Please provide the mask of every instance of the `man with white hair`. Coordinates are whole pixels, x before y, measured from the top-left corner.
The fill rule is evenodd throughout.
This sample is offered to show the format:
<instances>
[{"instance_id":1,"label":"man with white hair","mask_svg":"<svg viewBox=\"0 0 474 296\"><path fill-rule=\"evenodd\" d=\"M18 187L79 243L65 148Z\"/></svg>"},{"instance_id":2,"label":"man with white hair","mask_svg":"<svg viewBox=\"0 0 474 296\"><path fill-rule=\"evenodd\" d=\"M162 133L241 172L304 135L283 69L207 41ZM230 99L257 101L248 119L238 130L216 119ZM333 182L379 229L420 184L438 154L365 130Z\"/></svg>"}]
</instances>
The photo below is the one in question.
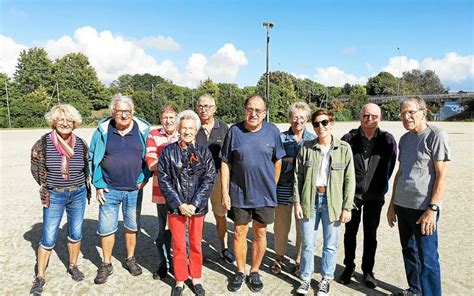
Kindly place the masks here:
<instances>
[{"instance_id":1,"label":"man with white hair","mask_svg":"<svg viewBox=\"0 0 474 296\"><path fill-rule=\"evenodd\" d=\"M217 108L214 98L207 94L199 97L196 110L201 122L201 126L198 131L196 137L196 142L203 145L207 146L212 153L216 169L219 172L221 165L221 160L219 155L225 136L228 130L228 126L220 120L214 117ZM230 264L234 263L235 258L232 252L228 247L228 240L227 221L226 217L227 211L222 205L222 194L220 176L216 175L216 182L211 197L212 210L216 221L217 232L221 247L220 257Z\"/></svg>"},{"instance_id":2,"label":"man with white hair","mask_svg":"<svg viewBox=\"0 0 474 296\"><path fill-rule=\"evenodd\" d=\"M365 285L370 288L374 288L378 285L373 272L377 243L377 229L379 225L382 208L384 204L384 196L388 189L388 183L393 172L397 153L396 141L391 133L381 130L378 126L381 120L381 110L378 105L370 103L363 106L359 115L360 127L352 130L341 138L350 144L354 158L354 163L356 178L356 189L354 201L356 207L352 209L352 220L345 225L344 243L345 257L344 262L345 268L339 279L340 283L345 285L350 283L356 266L354 262L356 250L357 235L362 216L363 231L364 237L362 262L363 280Z\"/></svg>"},{"instance_id":3,"label":"man with white hair","mask_svg":"<svg viewBox=\"0 0 474 296\"><path fill-rule=\"evenodd\" d=\"M113 271L111 257L115 241L115 233L118 228L118 211L122 203L123 223L125 230L125 238L127 257L124 265L133 276L141 275L142 271L134 256L138 226L136 216L137 197L139 189L143 187L149 176L149 171L145 162L145 144L150 128L150 124L144 120L134 116L134 105L132 99L119 94L114 97L110 105L112 116L102 119L92 137L89 162L93 185L96 189L96 197L100 205L99 210L98 229L97 233L101 236L101 243L103 255L103 261L99 268L94 282L99 285L106 282L108 277Z\"/></svg>"}]
</instances>

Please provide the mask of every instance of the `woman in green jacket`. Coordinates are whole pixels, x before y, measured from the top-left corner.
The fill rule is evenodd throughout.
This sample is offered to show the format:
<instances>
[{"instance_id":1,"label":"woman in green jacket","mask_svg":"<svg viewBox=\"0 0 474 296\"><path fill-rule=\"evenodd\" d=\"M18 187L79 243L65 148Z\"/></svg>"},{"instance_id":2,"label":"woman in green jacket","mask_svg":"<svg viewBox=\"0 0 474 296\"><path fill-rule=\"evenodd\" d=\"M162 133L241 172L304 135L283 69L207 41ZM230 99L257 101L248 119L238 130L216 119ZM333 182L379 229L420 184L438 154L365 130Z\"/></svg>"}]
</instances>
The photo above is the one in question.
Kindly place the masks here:
<instances>
[{"instance_id":1,"label":"woman in green jacket","mask_svg":"<svg viewBox=\"0 0 474 296\"><path fill-rule=\"evenodd\" d=\"M353 198L355 191L355 175L351 149L349 144L334 137L332 131L335 122L333 112L324 108L312 113L311 120L317 138L304 144L298 155L295 170L294 197L294 209L296 218L299 219L299 225L302 236L301 284L296 293L306 294L309 290L314 267L314 251L318 227L321 221L323 232L323 251L321 263L321 272L322 278L317 295L329 295L329 285L334 276L336 263L340 224L350 222L353 203Z\"/></svg>"}]
</instances>

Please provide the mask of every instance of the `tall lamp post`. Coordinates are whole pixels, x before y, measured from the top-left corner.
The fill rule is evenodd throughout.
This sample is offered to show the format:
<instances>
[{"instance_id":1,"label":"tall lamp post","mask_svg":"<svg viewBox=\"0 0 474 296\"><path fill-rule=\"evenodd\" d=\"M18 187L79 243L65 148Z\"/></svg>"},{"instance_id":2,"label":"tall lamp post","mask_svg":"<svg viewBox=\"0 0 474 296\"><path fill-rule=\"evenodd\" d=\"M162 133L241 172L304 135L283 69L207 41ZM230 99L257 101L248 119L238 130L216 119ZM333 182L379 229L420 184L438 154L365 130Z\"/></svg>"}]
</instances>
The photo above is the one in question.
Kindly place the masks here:
<instances>
[{"instance_id":1,"label":"tall lamp post","mask_svg":"<svg viewBox=\"0 0 474 296\"><path fill-rule=\"evenodd\" d=\"M270 39L269 34L269 30L273 28L273 24L269 22L265 22L264 21L263 26L266 30L266 75L265 73L266 79L266 83L265 96L268 102L268 104L270 103L269 92L269 45ZM266 119L268 123L270 121L269 117L270 111L268 106L266 114Z\"/></svg>"},{"instance_id":2,"label":"tall lamp post","mask_svg":"<svg viewBox=\"0 0 474 296\"><path fill-rule=\"evenodd\" d=\"M401 72L401 56L400 49L398 46L397 48L399 56L399 76L397 80L397 94L399 97L400 93L400 88Z\"/></svg>"}]
</instances>

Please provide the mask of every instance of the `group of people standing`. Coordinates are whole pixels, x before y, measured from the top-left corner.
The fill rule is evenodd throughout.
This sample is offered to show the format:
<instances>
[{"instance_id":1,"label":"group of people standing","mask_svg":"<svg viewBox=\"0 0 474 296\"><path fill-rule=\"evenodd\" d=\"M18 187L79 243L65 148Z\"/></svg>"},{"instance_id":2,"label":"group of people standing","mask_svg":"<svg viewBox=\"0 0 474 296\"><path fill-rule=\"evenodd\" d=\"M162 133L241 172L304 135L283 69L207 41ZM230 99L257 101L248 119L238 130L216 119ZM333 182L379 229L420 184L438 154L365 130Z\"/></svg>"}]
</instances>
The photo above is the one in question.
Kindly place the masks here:
<instances>
[{"instance_id":1,"label":"group of people standing","mask_svg":"<svg viewBox=\"0 0 474 296\"><path fill-rule=\"evenodd\" d=\"M158 113L162 126L154 131L145 120L135 117L133 101L126 96L116 95L109 106L113 115L100 121L88 148L86 142L72 132L81 123L81 116L75 108L66 104L57 105L45 116L52 130L32 146L31 171L39 185L43 211L42 237L37 256L37 272L30 294L42 294L45 281L45 272L51 252L55 245L63 212L67 212L69 264L67 271L75 281L83 281L84 275L77 266L86 201L91 197L90 183L94 185L99 206L98 231L101 241L103 260L98 269L94 282L102 285L114 271L111 260L121 205L127 256L123 265L134 277L143 273L135 258L135 248L139 229L143 188L151 176L153 181L152 200L157 206L157 228L158 268L152 277L162 279L173 273L176 282L171 295L181 295L185 287L184 282L190 279L193 292L197 295L206 295L201 279L203 258L201 245L204 221L210 199L221 249L218 255L229 264L236 263L236 271L227 286L229 291L239 291L246 282L252 292L260 292L264 287L259 271L267 246L266 232L268 225L275 223L275 257L270 271L277 276L284 268L292 217L295 216L297 253L293 272L303 280L295 292L305 294L310 290L314 267L314 251L319 225L323 228L323 247L318 295L329 295L330 282L334 279L340 228L344 224L345 269L338 279L343 284L349 284L355 270L356 235L362 218L364 233L364 250L362 261L363 281L367 287L374 288L378 285L373 272L377 242L376 235L385 196L397 157L397 146L393 135L377 127L382 117L380 108L374 104L365 104L360 113L360 127L349 132L340 140L332 134L335 118L332 110L322 109L313 112L305 102L294 102L288 110L290 129L281 133L276 126L264 121L269 103L265 98L257 95L250 96L244 103L245 120L229 127L214 116L217 104L211 96L203 95L197 101L196 112L189 110L180 112L172 105L164 105ZM398 225L409 290L399 291L400 295L441 295L441 285L437 243L437 221L444 191L450 154L446 133L426 123L426 105L422 99L414 97L401 102L400 117L407 132L399 142L399 166L387 215L389 226ZM252 240L250 270L246 273L247 239L250 222L252 227ZM227 217L234 222L233 251L228 247ZM305 126L310 119L315 133L308 132Z\"/></svg>"}]
</instances>

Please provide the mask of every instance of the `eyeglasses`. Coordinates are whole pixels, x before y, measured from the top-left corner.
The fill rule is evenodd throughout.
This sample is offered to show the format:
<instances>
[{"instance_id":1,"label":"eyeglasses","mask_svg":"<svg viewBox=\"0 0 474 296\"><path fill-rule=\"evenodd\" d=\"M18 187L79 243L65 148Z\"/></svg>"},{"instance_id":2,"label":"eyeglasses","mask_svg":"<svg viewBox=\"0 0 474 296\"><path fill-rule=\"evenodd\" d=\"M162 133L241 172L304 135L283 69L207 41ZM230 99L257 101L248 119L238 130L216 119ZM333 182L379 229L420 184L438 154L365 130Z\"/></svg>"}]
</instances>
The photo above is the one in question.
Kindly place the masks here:
<instances>
[{"instance_id":1,"label":"eyeglasses","mask_svg":"<svg viewBox=\"0 0 474 296\"><path fill-rule=\"evenodd\" d=\"M401 117L406 117L404 116L409 115L409 117L413 117L416 113L423 110L424 109L417 109L419 110L405 111L402 112L398 115Z\"/></svg>"},{"instance_id":2,"label":"eyeglasses","mask_svg":"<svg viewBox=\"0 0 474 296\"><path fill-rule=\"evenodd\" d=\"M319 122L317 121L312 122L312 126L315 128L319 128L322 124L323 127L325 127L329 124L329 120L326 119Z\"/></svg>"},{"instance_id":3,"label":"eyeglasses","mask_svg":"<svg viewBox=\"0 0 474 296\"><path fill-rule=\"evenodd\" d=\"M211 109L216 106L214 105L198 105L198 109L201 110L206 110L206 111Z\"/></svg>"},{"instance_id":4,"label":"eyeglasses","mask_svg":"<svg viewBox=\"0 0 474 296\"><path fill-rule=\"evenodd\" d=\"M129 110L114 110L114 114L117 115L123 115L127 116L127 117L131 115L133 113Z\"/></svg>"},{"instance_id":5,"label":"eyeglasses","mask_svg":"<svg viewBox=\"0 0 474 296\"><path fill-rule=\"evenodd\" d=\"M245 108L245 111L249 114L253 114L254 112L259 116L266 112L266 110L261 109L249 108Z\"/></svg>"},{"instance_id":6,"label":"eyeglasses","mask_svg":"<svg viewBox=\"0 0 474 296\"><path fill-rule=\"evenodd\" d=\"M374 120L378 119L379 115L367 114L366 114L362 115L362 116L364 120L370 119L370 118Z\"/></svg>"}]
</instances>

